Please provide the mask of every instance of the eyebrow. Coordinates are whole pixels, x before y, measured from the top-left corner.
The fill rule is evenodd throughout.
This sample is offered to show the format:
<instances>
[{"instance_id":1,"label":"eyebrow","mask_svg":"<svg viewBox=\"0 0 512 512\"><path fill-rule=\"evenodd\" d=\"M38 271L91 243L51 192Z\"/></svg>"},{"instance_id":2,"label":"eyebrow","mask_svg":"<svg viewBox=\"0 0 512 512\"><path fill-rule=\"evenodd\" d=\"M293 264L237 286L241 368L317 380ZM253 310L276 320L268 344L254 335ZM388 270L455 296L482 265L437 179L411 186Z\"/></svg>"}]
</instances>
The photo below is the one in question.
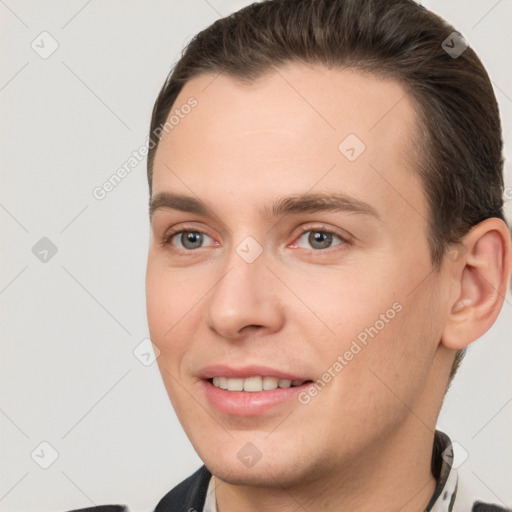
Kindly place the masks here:
<instances>
[{"instance_id":1,"label":"eyebrow","mask_svg":"<svg viewBox=\"0 0 512 512\"><path fill-rule=\"evenodd\" d=\"M291 214L312 213L325 211L342 212L367 215L380 219L380 215L371 205L350 196L340 193L308 193L300 195L294 195L278 199L270 205L265 206L264 210L267 215L275 217ZM149 214L151 219L155 212L162 209L176 210L206 216L211 215L211 210L200 199L189 196L167 192L161 192L150 200Z\"/></svg>"}]
</instances>

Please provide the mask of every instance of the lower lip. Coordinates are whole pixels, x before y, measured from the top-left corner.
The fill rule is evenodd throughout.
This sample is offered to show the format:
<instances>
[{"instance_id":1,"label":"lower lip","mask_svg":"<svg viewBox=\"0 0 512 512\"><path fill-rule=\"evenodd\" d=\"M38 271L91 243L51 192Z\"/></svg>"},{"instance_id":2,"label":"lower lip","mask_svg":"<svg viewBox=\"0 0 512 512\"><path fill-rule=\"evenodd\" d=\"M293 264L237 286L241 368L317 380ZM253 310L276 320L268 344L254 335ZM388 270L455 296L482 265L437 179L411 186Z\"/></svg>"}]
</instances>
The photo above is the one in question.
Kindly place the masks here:
<instances>
[{"instance_id":1,"label":"lower lip","mask_svg":"<svg viewBox=\"0 0 512 512\"><path fill-rule=\"evenodd\" d=\"M207 380L203 380L203 385L207 399L217 410L226 414L244 416L256 416L264 413L272 408L290 401L294 399L298 405L299 403L297 395L313 383L310 382L299 386L287 388L279 388L258 392L234 391L228 391L217 387Z\"/></svg>"}]
</instances>

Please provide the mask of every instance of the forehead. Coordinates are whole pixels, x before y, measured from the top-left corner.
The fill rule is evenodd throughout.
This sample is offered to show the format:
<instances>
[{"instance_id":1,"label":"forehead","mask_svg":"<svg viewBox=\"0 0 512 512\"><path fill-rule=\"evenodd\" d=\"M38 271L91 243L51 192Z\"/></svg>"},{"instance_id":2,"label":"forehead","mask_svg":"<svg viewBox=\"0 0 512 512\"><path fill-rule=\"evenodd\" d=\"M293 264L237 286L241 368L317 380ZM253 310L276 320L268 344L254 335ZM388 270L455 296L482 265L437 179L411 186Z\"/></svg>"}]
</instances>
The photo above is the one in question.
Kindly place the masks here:
<instances>
[{"instance_id":1,"label":"forehead","mask_svg":"<svg viewBox=\"0 0 512 512\"><path fill-rule=\"evenodd\" d=\"M153 193L172 190L206 197L214 189L241 206L274 194L303 193L307 189L316 191L339 190L357 197L378 200L378 195L397 195L395 203L380 200L382 209L407 209L407 203L422 211L425 207L419 179L414 169L416 160L414 137L417 132L415 104L402 85L395 80L379 78L350 69L328 69L324 67L294 64L268 73L249 84L223 74L201 75L189 81L180 92L170 115L174 115L172 129L163 134L155 157L153 173ZM194 98L196 105L191 109L181 107Z\"/></svg>"}]
</instances>

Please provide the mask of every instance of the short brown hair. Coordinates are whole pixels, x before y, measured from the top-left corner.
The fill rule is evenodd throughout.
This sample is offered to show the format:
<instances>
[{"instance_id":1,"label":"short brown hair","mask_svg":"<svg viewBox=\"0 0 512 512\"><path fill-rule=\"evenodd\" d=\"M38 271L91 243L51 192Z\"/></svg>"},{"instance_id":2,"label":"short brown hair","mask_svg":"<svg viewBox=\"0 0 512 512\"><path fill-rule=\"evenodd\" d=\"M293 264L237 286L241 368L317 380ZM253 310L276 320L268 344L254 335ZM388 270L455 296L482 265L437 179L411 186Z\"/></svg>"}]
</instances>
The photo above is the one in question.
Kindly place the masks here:
<instances>
[{"instance_id":1,"label":"short brown hair","mask_svg":"<svg viewBox=\"0 0 512 512\"><path fill-rule=\"evenodd\" d=\"M490 217L497 217L505 221L503 213L503 164L501 127L498 107L489 77L475 52L469 46L458 56L446 52L442 42L448 40L453 47L455 29L439 17L411 0L267 0L252 4L229 16L218 20L193 38L165 82L154 105L150 130L151 147L148 157L148 180L151 194L153 163L159 140L154 130L164 125L178 95L185 83L198 75L221 72L241 81L251 81L288 63L299 62L356 69L396 79L402 84L415 101L422 136L421 151L417 170L424 186L429 211L428 240L433 266L438 271L449 246L458 244L471 227ZM465 352L459 351L452 367L452 377Z\"/></svg>"}]
</instances>

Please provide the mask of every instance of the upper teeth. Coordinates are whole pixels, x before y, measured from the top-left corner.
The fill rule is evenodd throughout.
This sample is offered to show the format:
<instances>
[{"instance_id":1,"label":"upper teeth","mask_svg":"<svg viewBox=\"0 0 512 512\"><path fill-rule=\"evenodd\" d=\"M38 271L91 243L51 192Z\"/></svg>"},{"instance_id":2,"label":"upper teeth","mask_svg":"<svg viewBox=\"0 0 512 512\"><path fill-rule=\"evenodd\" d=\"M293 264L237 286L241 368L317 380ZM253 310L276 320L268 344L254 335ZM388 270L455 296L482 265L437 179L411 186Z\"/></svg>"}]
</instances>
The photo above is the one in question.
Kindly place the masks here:
<instances>
[{"instance_id":1,"label":"upper teeth","mask_svg":"<svg viewBox=\"0 0 512 512\"><path fill-rule=\"evenodd\" d=\"M219 388L230 391L239 391L260 392L264 390L272 390L278 388L287 388L294 386L302 385L305 381L296 380L280 379L276 377L264 376L266 377L256 376L253 377L241 378L213 377L213 385Z\"/></svg>"}]
</instances>

